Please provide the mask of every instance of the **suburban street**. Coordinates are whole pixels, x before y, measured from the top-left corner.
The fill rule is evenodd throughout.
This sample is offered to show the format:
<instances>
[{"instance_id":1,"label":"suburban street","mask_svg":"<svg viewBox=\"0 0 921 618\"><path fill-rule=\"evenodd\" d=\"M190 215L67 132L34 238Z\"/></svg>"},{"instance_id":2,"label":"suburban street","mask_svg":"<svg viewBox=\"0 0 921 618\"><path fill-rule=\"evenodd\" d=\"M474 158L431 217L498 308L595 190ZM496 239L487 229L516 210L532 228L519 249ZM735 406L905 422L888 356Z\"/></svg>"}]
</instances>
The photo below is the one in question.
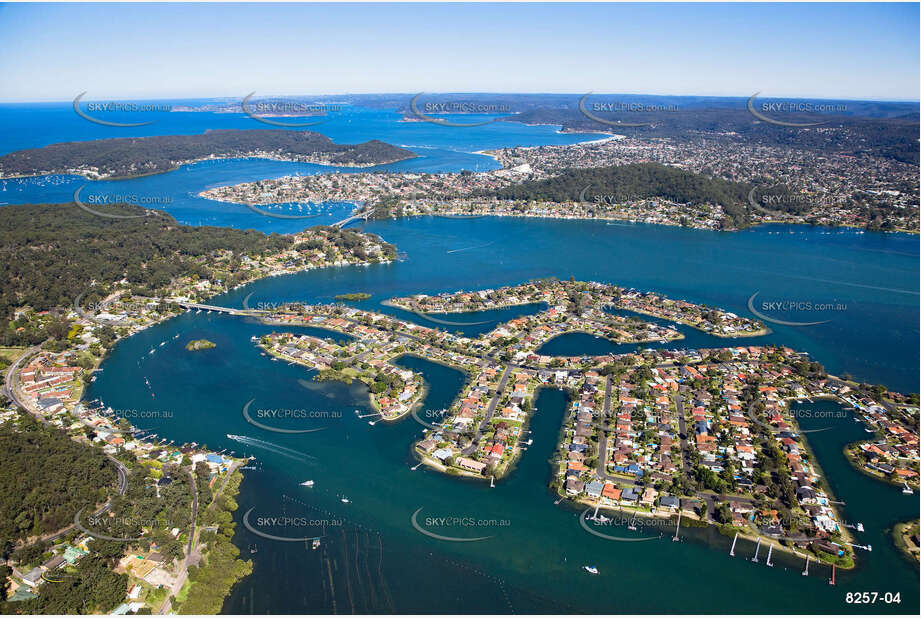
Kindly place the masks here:
<instances>
[{"instance_id":1,"label":"suburban street","mask_svg":"<svg viewBox=\"0 0 921 618\"><path fill-rule=\"evenodd\" d=\"M462 450L463 455L468 456L473 453L477 446L484 430L493 416L499 400L505 388L512 367L507 365L501 377L497 387L496 392L488 404L483 421L478 427L474 438L471 444Z\"/></svg>"}]
</instances>

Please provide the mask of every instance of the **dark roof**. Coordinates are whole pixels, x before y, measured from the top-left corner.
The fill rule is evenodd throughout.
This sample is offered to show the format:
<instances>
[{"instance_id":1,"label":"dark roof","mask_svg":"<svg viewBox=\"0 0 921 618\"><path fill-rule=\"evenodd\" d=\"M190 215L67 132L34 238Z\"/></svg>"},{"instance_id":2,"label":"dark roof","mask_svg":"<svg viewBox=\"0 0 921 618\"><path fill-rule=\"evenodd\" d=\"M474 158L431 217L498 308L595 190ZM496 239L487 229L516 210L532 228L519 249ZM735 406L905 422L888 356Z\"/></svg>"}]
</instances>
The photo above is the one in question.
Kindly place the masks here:
<instances>
[{"instance_id":1,"label":"dark roof","mask_svg":"<svg viewBox=\"0 0 921 618\"><path fill-rule=\"evenodd\" d=\"M660 499L660 505L670 507L674 506L675 507L679 507L679 499L674 496L665 496Z\"/></svg>"},{"instance_id":2,"label":"dark roof","mask_svg":"<svg viewBox=\"0 0 921 618\"><path fill-rule=\"evenodd\" d=\"M64 557L60 555L56 555L51 558L42 564L41 566L49 570L55 569L65 562Z\"/></svg>"}]
</instances>

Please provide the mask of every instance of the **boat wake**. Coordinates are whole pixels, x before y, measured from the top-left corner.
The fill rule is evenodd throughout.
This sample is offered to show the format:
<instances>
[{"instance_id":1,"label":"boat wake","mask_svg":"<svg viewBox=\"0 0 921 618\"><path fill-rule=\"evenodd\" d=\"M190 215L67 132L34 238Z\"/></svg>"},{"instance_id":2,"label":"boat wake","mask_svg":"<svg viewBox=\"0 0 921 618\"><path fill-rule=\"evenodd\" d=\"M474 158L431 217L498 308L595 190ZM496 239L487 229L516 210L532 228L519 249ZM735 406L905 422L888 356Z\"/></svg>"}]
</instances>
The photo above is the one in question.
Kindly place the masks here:
<instances>
[{"instance_id":1,"label":"boat wake","mask_svg":"<svg viewBox=\"0 0 921 618\"><path fill-rule=\"evenodd\" d=\"M445 252L449 254L470 250L487 247L495 243L495 241L491 241L491 242L479 245L468 247L450 250Z\"/></svg>"},{"instance_id":2,"label":"boat wake","mask_svg":"<svg viewBox=\"0 0 921 618\"><path fill-rule=\"evenodd\" d=\"M316 458L283 446L259 439L241 435L227 434L228 438L246 445L264 449L286 457L307 463L312 460L316 460Z\"/></svg>"}]
</instances>

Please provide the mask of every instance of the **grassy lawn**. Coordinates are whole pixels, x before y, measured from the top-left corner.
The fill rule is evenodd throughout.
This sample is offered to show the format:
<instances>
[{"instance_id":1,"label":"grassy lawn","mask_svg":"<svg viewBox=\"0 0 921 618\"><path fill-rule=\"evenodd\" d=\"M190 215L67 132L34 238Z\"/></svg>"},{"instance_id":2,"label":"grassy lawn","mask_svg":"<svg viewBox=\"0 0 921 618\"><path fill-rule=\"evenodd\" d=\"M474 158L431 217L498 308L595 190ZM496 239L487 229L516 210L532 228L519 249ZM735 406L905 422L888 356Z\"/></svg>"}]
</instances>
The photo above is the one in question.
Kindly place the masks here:
<instances>
[{"instance_id":1,"label":"grassy lawn","mask_svg":"<svg viewBox=\"0 0 921 618\"><path fill-rule=\"evenodd\" d=\"M183 585L181 589L177 594L175 598L176 599L176 603L180 605L185 602L189 594L192 583L188 578Z\"/></svg>"},{"instance_id":2,"label":"grassy lawn","mask_svg":"<svg viewBox=\"0 0 921 618\"><path fill-rule=\"evenodd\" d=\"M16 359L26 348L24 347L0 347L0 360L4 360L10 363Z\"/></svg>"},{"instance_id":3,"label":"grassy lawn","mask_svg":"<svg viewBox=\"0 0 921 618\"><path fill-rule=\"evenodd\" d=\"M142 584L146 594L143 594L143 599L150 607L155 608L162 604L166 599L169 593L168 588L163 588L157 589L150 586L146 582ZM138 580L139 583L142 580Z\"/></svg>"}]
</instances>

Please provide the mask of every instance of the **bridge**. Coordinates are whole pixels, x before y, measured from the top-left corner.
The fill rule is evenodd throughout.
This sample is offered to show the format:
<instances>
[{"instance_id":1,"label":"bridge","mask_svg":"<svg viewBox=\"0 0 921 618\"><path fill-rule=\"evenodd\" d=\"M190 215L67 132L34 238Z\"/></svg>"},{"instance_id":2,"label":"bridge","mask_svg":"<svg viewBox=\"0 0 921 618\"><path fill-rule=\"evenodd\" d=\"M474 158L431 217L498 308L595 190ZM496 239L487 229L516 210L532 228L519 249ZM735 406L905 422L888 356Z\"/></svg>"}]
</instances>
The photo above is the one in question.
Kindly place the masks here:
<instances>
[{"instance_id":1,"label":"bridge","mask_svg":"<svg viewBox=\"0 0 921 618\"><path fill-rule=\"evenodd\" d=\"M345 219L344 219L333 224L332 225L341 229L350 223L357 220L362 220L367 221L374 212L374 207L369 210L363 211L355 213Z\"/></svg>"},{"instance_id":2,"label":"bridge","mask_svg":"<svg viewBox=\"0 0 921 618\"><path fill-rule=\"evenodd\" d=\"M237 309L190 302L176 302L178 306L188 309L204 310L227 314L254 317L261 317L271 314L268 311L255 309Z\"/></svg>"}]
</instances>

